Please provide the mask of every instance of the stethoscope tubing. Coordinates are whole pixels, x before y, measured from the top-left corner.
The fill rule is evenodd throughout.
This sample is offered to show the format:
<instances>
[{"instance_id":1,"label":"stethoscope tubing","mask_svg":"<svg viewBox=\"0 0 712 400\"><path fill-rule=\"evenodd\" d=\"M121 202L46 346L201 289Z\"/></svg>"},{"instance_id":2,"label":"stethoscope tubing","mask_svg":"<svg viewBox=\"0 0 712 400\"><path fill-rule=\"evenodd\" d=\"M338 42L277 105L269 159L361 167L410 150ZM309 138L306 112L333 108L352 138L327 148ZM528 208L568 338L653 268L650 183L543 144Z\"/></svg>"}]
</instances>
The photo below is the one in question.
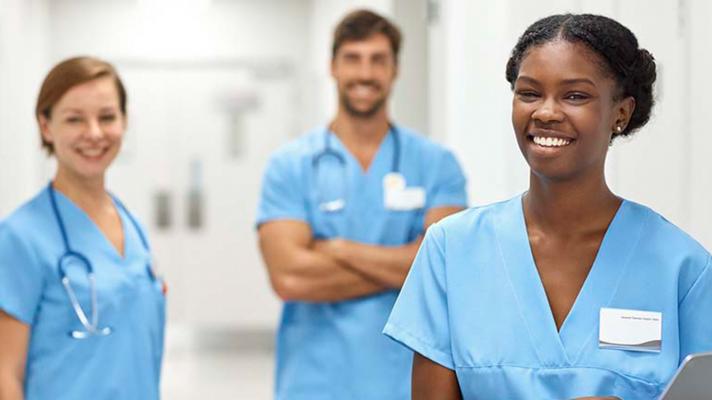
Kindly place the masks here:
<instances>
[{"instance_id":1,"label":"stethoscope tubing","mask_svg":"<svg viewBox=\"0 0 712 400\"><path fill-rule=\"evenodd\" d=\"M85 339L91 336L108 336L113 330L109 327L99 328L99 311L94 268L89 259L81 253L72 249L64 221L61 215L56 199L55 190L50 182L47 189L49 193L52 210L60 231L65 251L58 261L57 267L61 282L68 296L74 312L82 325L87 330L84 332L75 330L70 332L70 336L76 339ZM91 308L91 317L89 318L80 303L66 273L65 264L72 259L77 259L86 268L90 294ZM146 251L150 253L150 248L147 240L134 217L116 197L110 194L114 202L129 219L140 239ZM147 264L147 271L151 280L155 281L155 275L151 267Z\"/></svg>"},{"instance_id":2,"label":"stethoscope tubing","mask_svg":"<svg viewBox=\"0 0 712 400\"><path fill-rule=\"evenodd\" d=\"M321 158L328 155L333 156L338 160L340 164L345 165L346 161L341 154L331 147L330 140L331 135L334 133L327 127L325 129L323 149L313 157L312 162L314 168L318 168L318 164ZM389 132L393 138L393 151L391 171L393 173L400 173L400 149L401 145L400 140L400 133L397 127L393 124L389 124Z\"/></svg>"}]
</instances>

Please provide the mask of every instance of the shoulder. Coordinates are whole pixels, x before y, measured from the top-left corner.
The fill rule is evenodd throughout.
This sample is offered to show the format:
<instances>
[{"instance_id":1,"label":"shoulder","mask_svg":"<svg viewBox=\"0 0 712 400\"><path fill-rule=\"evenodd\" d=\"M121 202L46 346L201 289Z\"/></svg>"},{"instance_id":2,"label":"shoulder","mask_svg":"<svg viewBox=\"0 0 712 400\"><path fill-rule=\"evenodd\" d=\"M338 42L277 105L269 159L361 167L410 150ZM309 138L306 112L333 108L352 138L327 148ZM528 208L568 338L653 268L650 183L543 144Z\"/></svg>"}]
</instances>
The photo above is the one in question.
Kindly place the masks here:
<instances>
[{"instance_id":1,"label":"shoulder","mask_svg":"<svg viewBox=\"0 0 712 400\"><path fill-rule=\"evenodd\" d=\"M398 136L402 143L404 148L417 153L421 156L432 157L437 158L450 155L452 154L447 148L424 135L409 128L398 125L394 125L397 131Z\"/></svg>"},{"instance_id":2,"label":"shoulder","mask_svg":"<svg viewBox=\"0 0 712 400\"><path fill-rule=\"evenodd\" d=\"M5 260L16 260L28 257L34 258L37 251L52 240L51 235L55 232L54 230L50 200L46 190L44 190L22 205L0 222L0 256Z\"/></svg>"},{"instance_id":3,"label":"shoulder","mask_svg":"<svg viewBox=\"0 0 712 400\"><path fill-rule=\"evenodd\" d=\"M654 254L658 259L673 261L678 265L693 265L701 269L709 262L711 255L702 245L687 233L660 214L648 207L631 201L625 200L629 208L641 218L644 218L644 230L639 244L645 251Z\"/></svg>"},{"instance_id":4,"label":"shoulder","mask_svg":"<svg viewBox=\"0 0 712 400\"><path fill-rule=\"evenodd\" d=\"M472 237L471 235L490 230L495 225L502 214L512 214L521 201L521 194L514 197L503 201L480 206L471 207L446 217L431 226L428 231L433 230L433 234L443 239L446 237L450 240L467 237Z\"/></svg>"},{"instance_id":5,"label":"shoulder","mask_svg":"<svg viewBox=\"0 0 712 400\"><path fill-rule=\"evenodd\" d=\"M0 236L12 236L20 238L30 238L36 235L40 229L46 229L46 223L51 212L51 206L49 197L46 190L42 190L31 199L20 206L0 222Z\"/></svg>"},{"instance_id":6,"label":"shoulder","mask_svg":"<svg viewBox=\"0 0 712 400\"><path fill-rule=\"evenodd\" d=\"M322 126L321 128L315 128L298 137L291 140L277 148L272 154L270 158L270 165L277 164L281 165L286 164L300 163L303 159L311 159L323 146L323 140L325 131Z\"/></svg>"}]
</instances>

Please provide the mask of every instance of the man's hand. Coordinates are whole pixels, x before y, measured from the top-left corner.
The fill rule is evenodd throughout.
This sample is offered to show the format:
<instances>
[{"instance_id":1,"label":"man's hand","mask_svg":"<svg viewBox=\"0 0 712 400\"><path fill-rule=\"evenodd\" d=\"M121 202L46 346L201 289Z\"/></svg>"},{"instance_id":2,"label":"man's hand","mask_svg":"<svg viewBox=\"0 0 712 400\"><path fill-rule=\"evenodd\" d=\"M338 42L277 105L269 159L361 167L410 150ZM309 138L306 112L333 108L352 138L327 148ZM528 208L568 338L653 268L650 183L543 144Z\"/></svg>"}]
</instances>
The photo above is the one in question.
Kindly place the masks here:
<instances>
[{"instance_id":1,"label":"man's hand","mask_svg":"<svg viewBox=\"0 0 712 400\"><path fill-rule=\"evenodd\" d=\"M261 252L266 265L273 288L279 297L286 301L298 301L325 302L346 300L378 293L387 289L385 286L350 268L329 255L315 250L310 226L303 221L285 220L266 222L258 230ZM330 252L336 248L336 243L323 243L323 247L328 247Z\"/></svg>"}]
</instances>

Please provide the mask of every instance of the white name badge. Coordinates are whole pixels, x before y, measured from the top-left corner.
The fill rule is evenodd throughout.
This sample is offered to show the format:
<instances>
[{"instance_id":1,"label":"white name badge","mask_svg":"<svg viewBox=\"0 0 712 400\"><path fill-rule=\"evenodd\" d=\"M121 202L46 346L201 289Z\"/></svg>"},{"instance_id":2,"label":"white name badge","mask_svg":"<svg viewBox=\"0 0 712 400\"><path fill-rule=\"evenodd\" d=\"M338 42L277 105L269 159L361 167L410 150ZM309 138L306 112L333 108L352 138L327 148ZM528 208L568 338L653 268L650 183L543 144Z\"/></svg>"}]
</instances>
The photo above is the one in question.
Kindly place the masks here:
<instances>
[{"instance_id":1,"label":"white name badge","mask_svg":"<svg viewBox=\"0 0 712 400\"><path fill-rule=\"evenodd\" d=\"M605 349L612 349L647 352L660 352L662 341L662 313L656 312L609 308L600 308L599 347Z\"/></svg>"},{"instance_id":2,"label":"white name badge","mask_svg":"<svg viewBox=\"0 0 712 400\"><path fill-rule=\"evenodd\" d=\"M398 211L406 211L424 208L426 198L425 191L421 186L397 190L391 190L386 192L384 202L386 209Z\"/></svg>"},{"instance_id":3,"label":"white name badge","mask_svg":"<svg viewBox=\"0 0 712 400\"><path fill-rule=\"evenodd\" d=\"M385 175L383 180L384 202L385 208L389 210L404 211L419 209L425 207L426 197L426 193L423 187L407 187L405 179L400 173L390 173Z\"/></svg>"}]
</instances>

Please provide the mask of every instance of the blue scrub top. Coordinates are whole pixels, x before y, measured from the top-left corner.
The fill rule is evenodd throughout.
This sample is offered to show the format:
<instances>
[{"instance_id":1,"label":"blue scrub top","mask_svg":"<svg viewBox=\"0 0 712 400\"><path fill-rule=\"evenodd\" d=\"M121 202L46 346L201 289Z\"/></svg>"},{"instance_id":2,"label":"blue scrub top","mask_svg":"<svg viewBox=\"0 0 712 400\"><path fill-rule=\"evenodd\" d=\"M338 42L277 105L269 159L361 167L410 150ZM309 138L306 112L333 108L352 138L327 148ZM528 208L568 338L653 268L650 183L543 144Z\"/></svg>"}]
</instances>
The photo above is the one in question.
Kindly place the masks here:
<instances>
[{"instance_id":1,"label":"blue scrub top","mask_svg":"<svg viewBox=\"0 0 712 400\"><path fill-rule=\"evenodd\" d=\"M464 399L566 399L584 396L615 395L626 400L657 398L685 356L692 353L712 350L712 280L711 255L682 231L648 208L628 201L623 202L606 233L592 268L571 310L558 332L530 248L522 207L522 196L485 207L470 209L445 219L430 228L385 328L384 333L407 347L456 372ZM604 307L662 312L662 348L659 354L598 348L599 310Z\"/></svg>"},{"instance_id":2,"label":"blue scrub top","mask_svg":"<svg viewBox=\"0 0 712 400\"><path fill-rule=\"evenodd\" d=\"M283 219L304 221L310 225L317 238L342 238L375 245L402 245L414 240L423 233L424 214L431 208L442 206L466 206L465 179L454 156L442 147L404 128L396 129L400 142L400 173L404 175L408 187L422 186L426 193L425 206L406 211L386 210L383 199L383 177L392 170L394 141L392 133L385 138L366 173L335 135L330 135L330 147L346 160L343 166L335 156L321 157L315 166L313 159L324 150L325 128L320 128L288 144L273 155L265 173L257 223ZM411 354L380 334L397 295L397 290L346 301L322 303L288 302L284 305L277 341L276 398L294 400L347 399L410 399L410 376ZM321 200L346 199L343 210L332 212L320 211Z\"/></svg>"},{"instance_id":3,"label":"blue scrub top","mask_svg":"<svg viewBox=\"0 0 712 400\"><path fill-rule=\"evenodd\" d=\"M73 310L69 298L60 281L57 263L65 251L59 228L51 207L47 188L0 223L0 310L32 327L25 376L25 400L64 399L128 399L159 399L159 379L163 345L165 301L160 282L152 280L145 269L150 258L128 216L118 207L124 232L125 254L123 259L85 213L59 192L55 192L59 211L64 221L72 249L85 255L91 262L95 270L100 327L110 326L114 332L108 336L78 340L70 337L69 332L73 330L85 331ZM69 267L67 274L86 314L90 315L91 305L85 269Z\"/></svg>"}]
</instances>

